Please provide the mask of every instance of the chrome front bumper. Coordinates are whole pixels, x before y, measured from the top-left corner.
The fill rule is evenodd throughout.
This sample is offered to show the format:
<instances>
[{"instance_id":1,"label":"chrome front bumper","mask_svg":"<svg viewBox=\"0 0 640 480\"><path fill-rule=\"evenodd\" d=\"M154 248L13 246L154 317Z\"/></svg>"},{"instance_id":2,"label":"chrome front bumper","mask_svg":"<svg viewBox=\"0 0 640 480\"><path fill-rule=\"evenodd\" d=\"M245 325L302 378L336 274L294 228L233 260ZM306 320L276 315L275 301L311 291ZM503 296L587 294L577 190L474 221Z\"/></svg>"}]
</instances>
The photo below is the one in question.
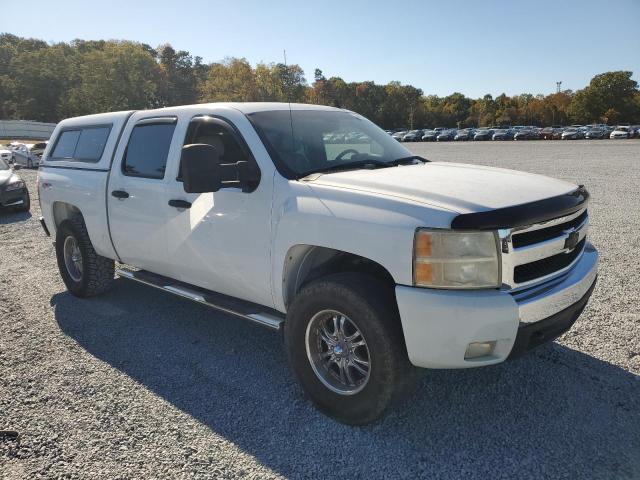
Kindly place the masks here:
<instances>
[{"instance_id":1,"label":"chrome front bumper","mask_svg":"<svg viewBox=\"0 0 640 480\"><path fill-rule=\"evenodd\" d=\"M521 351L533 348L534 342L527 341L523 347L521 339L524 330L535 333L541 327L552 333L564 332L571 326L584 307L597 276L598 253L592 245L587 243L582 254L570 270L562 276L530 288L511 293L503 290L480 290L472 291L440 290L396 285L396 296L409 359L415 366L427 368L466 368L483 366L503 362L517 349ZM495 349L492 354L481 358L465 359L465 353L469 345L477 342L495 342ZM550 341L558 335L549 334L543 341ZM570 308L579 303L581 308ZM562 324L554 328L557 321Z\"/></svg>"},{"instance_id":2,"label":"chrome front bumper","mask_svg":"<svg viewBox=\"0 0 640 480\"><path fill-rule=\"evenodd\" d=\"M518 306L519 314L519 322L524 323L533 323L544 319L566 308L580 300L593 284L597 276L598 252L591 244L587 243L581 256L571 270L561 277L547 282L541 285L520 291L512 295Z\"/></svg>"}]
</instances>

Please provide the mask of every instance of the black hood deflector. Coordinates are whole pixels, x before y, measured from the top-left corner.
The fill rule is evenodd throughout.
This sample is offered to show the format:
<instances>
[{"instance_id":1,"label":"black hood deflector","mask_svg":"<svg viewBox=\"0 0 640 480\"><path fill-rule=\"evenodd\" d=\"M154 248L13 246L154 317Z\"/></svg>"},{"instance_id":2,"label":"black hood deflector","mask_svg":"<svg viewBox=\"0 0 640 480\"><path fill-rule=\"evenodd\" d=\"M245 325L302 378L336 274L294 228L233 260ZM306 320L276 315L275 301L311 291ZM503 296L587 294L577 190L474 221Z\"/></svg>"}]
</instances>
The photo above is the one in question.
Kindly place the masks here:
<instances>
[{"instance_id":1,"label":"black hood deflector","mask_svg":"<svg viewBox=\"0 0 640 480\"><path fill-rule=\"evenodd\" d=\"M566 194L524 204L492 210L457 215L452 221L451 228L458 230L492 230L521 227L543 222L568 215L580 210L587 204L590 195L582 185L576 190Z\"/></svg>"}]
</instances>

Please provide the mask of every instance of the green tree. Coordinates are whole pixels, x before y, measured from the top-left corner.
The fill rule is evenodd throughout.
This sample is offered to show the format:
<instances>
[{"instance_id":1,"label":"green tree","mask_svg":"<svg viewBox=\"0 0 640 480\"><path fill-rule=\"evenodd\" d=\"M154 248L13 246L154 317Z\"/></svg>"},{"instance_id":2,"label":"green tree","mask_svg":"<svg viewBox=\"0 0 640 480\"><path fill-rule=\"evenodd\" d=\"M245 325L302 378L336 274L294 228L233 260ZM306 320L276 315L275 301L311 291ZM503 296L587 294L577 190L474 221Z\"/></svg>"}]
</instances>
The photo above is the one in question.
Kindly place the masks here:
<instances>
[{"instance_id":1,"label":"green tree","mask_svg":"<svg viewBox=\"0 0 640 480\"><path fill-rule=\"evenodd\" d=\"M106 42L103 49L92 49L80 55L78 69L78 83L69 91L69 109L77 115L99 112L149 108L161 105L158 86L161 78L160 68L151 54L138 43L121 41Z\"/></svg>"},{"instance_id":2,"label":"green tree","mask_svg":"<svg viewBox=\"0 0 640 480\"><path fill-rule=\"evenodd\" d=\"M254 71L246 59L228 58L222 62L211 64L206 79L200 88L200 100L206 102L225 102L233 101L242 102L259 101L259 95Z\"/></svg>"},{"instance_id":3,"label":"green tree","mask_svg":"<svg viewBox=\"0 0 640 480\"><path fill-rule=\"evenodd\" d=\"M195 63L189 52L183 51L176 51L170 44L159 46L157 50L157 55L160 67L162 86L161 84L160 100L163 105L171 106L176 105L192 104L196 102L198 97L197 85L198 81L196 74Z\"/></svg>"},{"instance_id":4,"label":"green tree","mask_svg":"<svg viewBox=\"0 0 640 480\"><path fill-rule=\"evenodd\" d=\"M588 86L576 93L572 100L570 107L570 114L574 121L587 122L594 122L606 119L613 123L624 120L630 121L638 117L638 112L634 97L638 91L638 83L632 79L632 71L615 71L600 74L593 77Z\"/></svg>"}]
</instances>

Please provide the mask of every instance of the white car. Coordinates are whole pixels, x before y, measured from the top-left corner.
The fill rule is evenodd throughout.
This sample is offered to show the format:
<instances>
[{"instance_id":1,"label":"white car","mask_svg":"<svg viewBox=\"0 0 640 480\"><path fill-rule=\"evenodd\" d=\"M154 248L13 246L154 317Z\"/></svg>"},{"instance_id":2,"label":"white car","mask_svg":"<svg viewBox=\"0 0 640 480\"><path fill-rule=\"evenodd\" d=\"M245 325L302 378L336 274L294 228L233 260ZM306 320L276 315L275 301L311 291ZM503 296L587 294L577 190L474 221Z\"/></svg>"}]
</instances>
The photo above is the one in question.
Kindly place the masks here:
<instances>
[{"instance_id":1,"label":"white car","mask_svg":"<svg viewBox=\"0 0 640 480\"><path fill-rule=\"evenodd\" d=\"M630 138L631 136L629 127L625 126L618 126L612 131L610 135L610 139Z\"/></svg>"},{"instance_id":2,"label":"white car","mask_svg":"<svg viewBox=\"0 0 640 480\"><path fill-rule=\"evenodd\" d=\"M347 424L364 424L380 418L412 378L414 367L440 369L481 367L504 362L566 332L579 317L595 286L599 254L587 240L589 195L584 187L539 175L481 166L429 161L415 155L361 115L337 108L285 103L225 103L174 107L148 111L117 112L67 119L58 124L43 157L38 180L43 228L53 236L61 276L70 293L82 299L108 290L116 274L284 333L285 352L300 383L318 409ZM335 144L323 139L342 137L354 133L368 142Z\"/></svg>"},{"instance_id":3,"label":"white car","mask_svg":"<svg viewBox=\"0 0 640 480\"><path fill-rule=\"evenodd\" d=\"M10 164L13 162L13 156L12 151L4 148L0 148L0 160L4 161L5 163Z\"/></svg>"},{"instance_id":4,"label":"white car","mask_svg":"<svg viewBox=\"0 0 640 480\"><path fill-rule=\"evenodd\" d=\"M18 144L13 147L13 156L15 165L28 168L37 168L40 163L40 157L32 151L33 144Z\"/></svg>"}]
</instances>

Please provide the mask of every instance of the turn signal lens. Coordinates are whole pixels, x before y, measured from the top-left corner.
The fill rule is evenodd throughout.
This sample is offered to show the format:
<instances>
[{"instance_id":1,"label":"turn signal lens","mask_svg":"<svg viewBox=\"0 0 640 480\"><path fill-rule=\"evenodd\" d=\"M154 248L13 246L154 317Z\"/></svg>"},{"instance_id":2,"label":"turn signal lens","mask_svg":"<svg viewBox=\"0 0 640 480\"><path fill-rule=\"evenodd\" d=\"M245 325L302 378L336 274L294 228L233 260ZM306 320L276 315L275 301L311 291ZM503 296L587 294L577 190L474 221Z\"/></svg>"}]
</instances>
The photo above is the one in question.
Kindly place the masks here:
<instances>
[{"instance_id":1,"label":"turn signal lens","mask_svg":"<svg viewBox=\"0 0 640 480\"><path fill-rule=\"evenodd\" d=\"M416 233L414 247L414 282L416 286L439 288L497 288L500 284L500 271L496 235L492 232L461 232L420 229Z\"/></svg>"}]
</instances>

